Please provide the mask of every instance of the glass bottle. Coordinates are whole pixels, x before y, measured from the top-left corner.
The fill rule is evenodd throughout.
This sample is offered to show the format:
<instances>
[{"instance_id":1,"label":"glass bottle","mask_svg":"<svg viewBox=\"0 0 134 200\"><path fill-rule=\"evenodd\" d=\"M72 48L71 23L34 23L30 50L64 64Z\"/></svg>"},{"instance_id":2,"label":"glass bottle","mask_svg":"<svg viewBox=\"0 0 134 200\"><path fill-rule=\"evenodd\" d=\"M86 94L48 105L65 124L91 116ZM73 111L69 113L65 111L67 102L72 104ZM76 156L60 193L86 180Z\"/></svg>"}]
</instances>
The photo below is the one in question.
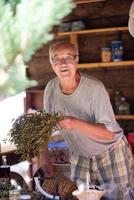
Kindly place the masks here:
<instances>
[{"instance_id":1,"label":"glass bottle","mask_svg":"<svg viewBox=\"0 0 134 200\"><path fill-rule=\"evenodd\" d=\"M107 88L107 91L109 95L112 106L114 107L114 92L113 88L109 85Z\"/></svg>"},{"instance_id":2,"label":"glass bottle","mask_svg":"<svg viewBox=\"0 0 134 200\"><path fill-rule=\"evenodd\" d=\"M127 102L125 97L122 97L121 100L119 108L119 114L122 115L129 115L130 113L130 106L128 102Z\"/></svg>"},{"instance_id":3,"label":"glass bottle","mask_svg":"<svg viewBox=\"0 0 134 200\"><path fill-rule=\"evenodd\" d=\"M112 53L111 55L111 49L107 47L103 48L101 50L101 61L104 62L110 62L111 61L111 57Z\"/></svg>"},{"instance_id":4,"label":"glass bottle","mask_svg":"<svg viewBox=\"0 0 134 200\"><path fill-rule=\"evenodd\" d=\"M2 165L0 167L0 180L3 182L10 183L10 167L11 166L7 165L7 156L3 155L2 158Z\"/></svg>"},{"instance_id":5,"label":"glass bottle","mask_svg":"<svg viewBox=\"0 0 134 200\"><path fill-rule=\"evenodd\" d=\"M115 109L115 114L119 114L119 108L121 101L122 96L120 91L118 89L117 91L116 89L115 94L114 101L115 107L114 111Z\"/></svg>"}]
</instances>

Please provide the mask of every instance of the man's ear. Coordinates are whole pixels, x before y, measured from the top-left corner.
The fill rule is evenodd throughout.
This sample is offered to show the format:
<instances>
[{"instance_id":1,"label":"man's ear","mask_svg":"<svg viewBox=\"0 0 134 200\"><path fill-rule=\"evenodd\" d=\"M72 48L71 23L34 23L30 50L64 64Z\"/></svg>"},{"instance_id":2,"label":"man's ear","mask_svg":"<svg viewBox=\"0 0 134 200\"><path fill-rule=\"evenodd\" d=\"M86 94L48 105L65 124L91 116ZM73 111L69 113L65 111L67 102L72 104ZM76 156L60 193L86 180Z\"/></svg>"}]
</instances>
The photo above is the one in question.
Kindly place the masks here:
<instances>
[{"instance_id":1,"label":"man's ear","mask_svg":"<svg viewBox=\"0 0 134 200\"><path fill-rule=\"evenodd\" d=\"M79 55L76 55L75 57L75 61L78 62L79 60Z\"/></svg>"},{"instance_id":2,"label":"man's ear","mask_svg":"<svg viewBox=\"0 0 134 200\"><path fill-rule=\"evenodd\" d=\"M52 59L53 58L49 57L49 61L52 66Z\"/></svg>"}]
</instances>

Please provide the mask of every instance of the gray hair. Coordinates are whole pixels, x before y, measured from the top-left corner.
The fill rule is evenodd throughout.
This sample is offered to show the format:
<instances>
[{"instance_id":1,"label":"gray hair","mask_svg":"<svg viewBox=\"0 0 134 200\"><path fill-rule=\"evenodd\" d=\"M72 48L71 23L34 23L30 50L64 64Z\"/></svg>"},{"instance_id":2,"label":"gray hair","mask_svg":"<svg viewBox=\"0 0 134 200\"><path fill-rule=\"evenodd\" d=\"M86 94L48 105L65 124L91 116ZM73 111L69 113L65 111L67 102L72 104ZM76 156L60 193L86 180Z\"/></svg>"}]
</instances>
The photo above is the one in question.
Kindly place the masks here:
<instances>
[{"instance_id":1,"label":"gray hair","mask_svg":"<svg viewBox=\"0 0 134 200\"><path fill-rule=\"evenodd\" d=\"M51 63L52 61L51 52L58 48L63 48L61 47L71 49L75 51L76 52L77 60L79 57L79 52L77 47L73 44L69 42L63 41L59 41L61 42L58 42L54 44L52 44L49 48L49 59Z\"/></svg>"}]
</instances>

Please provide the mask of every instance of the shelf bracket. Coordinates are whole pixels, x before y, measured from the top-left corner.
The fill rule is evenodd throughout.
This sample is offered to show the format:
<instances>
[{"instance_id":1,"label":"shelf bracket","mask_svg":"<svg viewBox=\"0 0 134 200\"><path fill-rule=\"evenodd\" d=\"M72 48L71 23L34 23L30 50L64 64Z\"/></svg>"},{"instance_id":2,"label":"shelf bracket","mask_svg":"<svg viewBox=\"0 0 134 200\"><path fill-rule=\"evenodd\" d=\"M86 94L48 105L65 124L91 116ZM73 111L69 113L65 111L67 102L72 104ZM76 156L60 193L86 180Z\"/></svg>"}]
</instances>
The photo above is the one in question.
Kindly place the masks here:
<instances>
[{"instance_id":1,"label":"shelf bracket","mask_svg":"<svg viewBox=\"0 0 134 200\"><path fill-rule=\"evenodd\" d=\"M77 34L73 34L75 33L71 34L70 35L70 42L76 46L78 49L78 43Z\"/></svg>"}]
</instances>

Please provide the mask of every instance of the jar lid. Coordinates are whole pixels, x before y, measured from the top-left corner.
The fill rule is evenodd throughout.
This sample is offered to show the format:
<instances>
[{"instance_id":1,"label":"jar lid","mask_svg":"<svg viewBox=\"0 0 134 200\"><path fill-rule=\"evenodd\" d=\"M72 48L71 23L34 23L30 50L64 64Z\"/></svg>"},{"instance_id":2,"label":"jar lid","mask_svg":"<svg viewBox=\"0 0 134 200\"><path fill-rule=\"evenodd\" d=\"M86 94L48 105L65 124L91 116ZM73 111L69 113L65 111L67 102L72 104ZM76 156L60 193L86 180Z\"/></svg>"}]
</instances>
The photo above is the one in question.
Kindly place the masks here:
<instances>
[{"instance_id":1,"label":"jar lid","mask_svg":"<svg viewBox=\"0 0 134 200\"><path fill-rule=\"evenodd\" d=\"M110 51L112 49L108 47L104 47L100 50L105 51Z\"/></svg>"},{"instance_id":2,"label":"jar lid","mask_svg":"<svg viewBox=\"0 0 134 200\"><path fill-rule=\"evenodd\" d=\"M27 194L25 195L20 195L20 199L23 200L31 200L31 196Z\"/></svg>"},{"instance_id":3,"label":"jar lid","mask_svg":"<svg viewBox=\"0 0 134 200\"><path fill-rule=\"evenodd\" d=\"M112 41L112 43L117 43L115 44L119 43L123 43L122 42L121 40L114 40L116 41Z\"/></svg>"}]
</instances>

